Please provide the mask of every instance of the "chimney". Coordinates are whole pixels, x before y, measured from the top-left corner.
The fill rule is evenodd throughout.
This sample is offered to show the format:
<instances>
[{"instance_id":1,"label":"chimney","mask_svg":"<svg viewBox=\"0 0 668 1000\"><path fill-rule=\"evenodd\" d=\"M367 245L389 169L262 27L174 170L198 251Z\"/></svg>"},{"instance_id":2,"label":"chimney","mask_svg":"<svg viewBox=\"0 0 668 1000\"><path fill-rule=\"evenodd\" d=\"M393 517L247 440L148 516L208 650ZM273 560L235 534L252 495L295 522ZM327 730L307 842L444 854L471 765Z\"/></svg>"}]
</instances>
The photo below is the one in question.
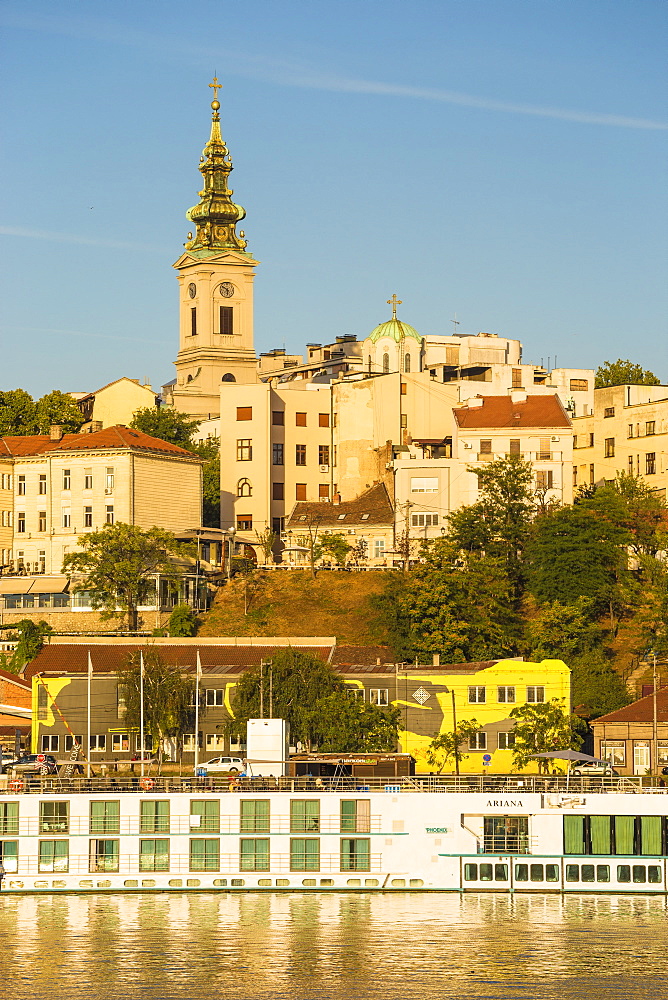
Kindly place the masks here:
<instances>
[{"instance_id":1,"label":"chimney","mask_svg":"<svg viewBox=\"0 0 668 1000\"><path fill-rule=\"evenodd\" d=\"M478 394L477 396L467 399L464 404L466 406L470 409L483 407L484 403L484 398Z\"/></svg>"},{"instance_id":2,"label":"chimney","mask_svg":"<svg viewBox=\"0 0 668 1000\"><path fill-rule=\"evenodd\" d=\"M435 667L440 666L440 654L438 653L434 653L432 657L432 665Z\"/></svg>"},{"instance_id":3,"label":"chimney","mask_svg":"<svg viewBox=\"0 0 668 1000\"><path fill-rule=\"evenodd\" d=\"M527 394L526 390L522 389L511 389L511 399L513 403L522 403L526 402L527 398Z\"/></svg>"},{"instance_id":4,"label":"chimney","mask_svg":"<svg viewBox=\"0 0 668 1000\"><path fill-rule=\"evenodd\" d=\"M57 442L61 440L63 436L62 426L58 424L54 424L50 426L49 434L51 442Z\"/></svg>"},{"instance_id":5,"label":"chimney","mask_svg":"<svg viewBox=\"0 0 668 1000\"><path fill-rule=\"evenodd\" d=\"M379 666L381 665L381 658L379 657L377 657L376 661L376 665Z\"/></svg>"},{"instance_id":6,"label":"chimney","mask_svg":"<svg viewBox=\"0 0 668 1000\"><path fill-rule=\"evenodd\" d=\"M333 496L332 501L334 505L339 505L341 502L341 497L340 493L335 493Z\"/></svg>"}]
</instances>

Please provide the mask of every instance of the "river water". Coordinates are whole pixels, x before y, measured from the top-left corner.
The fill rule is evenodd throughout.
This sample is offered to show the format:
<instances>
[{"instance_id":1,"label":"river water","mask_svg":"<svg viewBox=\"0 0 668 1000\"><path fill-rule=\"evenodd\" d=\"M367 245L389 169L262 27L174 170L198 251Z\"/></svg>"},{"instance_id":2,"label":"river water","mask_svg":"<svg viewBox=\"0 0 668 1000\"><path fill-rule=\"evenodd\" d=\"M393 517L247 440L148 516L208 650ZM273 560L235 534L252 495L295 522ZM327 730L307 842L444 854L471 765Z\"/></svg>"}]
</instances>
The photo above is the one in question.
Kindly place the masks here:
<instances>
[{"instance_id":1,"label":"river water","mask_svg":"<svg viewBox=\"0 0 668 1000\"><path fill-rule=\"evenodd\" d=\"M194 894L25 896L0 898L0 997L4 1000L248 1000L439 1000L446 997L461 1000L630 1000L668 997L667 900L655 897L421 894Z\"/></svg>"}]
</instances>

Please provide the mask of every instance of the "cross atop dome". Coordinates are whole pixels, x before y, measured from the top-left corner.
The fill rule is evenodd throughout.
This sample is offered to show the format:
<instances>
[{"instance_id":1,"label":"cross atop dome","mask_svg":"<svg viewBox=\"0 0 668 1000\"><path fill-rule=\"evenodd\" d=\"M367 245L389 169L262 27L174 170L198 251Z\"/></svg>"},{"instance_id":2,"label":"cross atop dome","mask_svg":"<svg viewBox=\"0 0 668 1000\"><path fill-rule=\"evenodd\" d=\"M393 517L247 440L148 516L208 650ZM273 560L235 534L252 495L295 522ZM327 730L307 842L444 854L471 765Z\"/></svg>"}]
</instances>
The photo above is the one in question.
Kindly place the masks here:
<instances>
[{"instance_id":1,"label":"cross atop dome","mask_svg":"<svg viewBox=\"0 0 668 1000\"><path fill-rule=\"evenodd\" d=\"M387 304L392 305L393 313L392 318L396 320L397 310L397 305L403 304L402 300L398 299L397 295L393 294L391 298L387 300Z\"/></svg>"}]
</instances>

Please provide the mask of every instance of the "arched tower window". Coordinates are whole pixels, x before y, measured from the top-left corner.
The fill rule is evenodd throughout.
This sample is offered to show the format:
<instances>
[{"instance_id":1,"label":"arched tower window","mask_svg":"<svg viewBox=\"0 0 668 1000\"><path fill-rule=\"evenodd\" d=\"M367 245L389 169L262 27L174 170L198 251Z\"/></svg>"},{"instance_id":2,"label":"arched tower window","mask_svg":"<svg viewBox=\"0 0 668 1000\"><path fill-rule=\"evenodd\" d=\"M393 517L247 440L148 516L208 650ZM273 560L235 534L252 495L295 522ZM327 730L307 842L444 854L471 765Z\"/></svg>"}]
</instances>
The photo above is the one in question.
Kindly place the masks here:
<instances>
[{"instance_id":1,"label":"arched tower window","mask_svg":"<svg viewBox=\"0 0 668 1000\"><path fill-rule=\"evenodd\" d=\"M404 373L410 373L411 369L411 357L409 353L406 353L404 361Z\"/></svg>"},{"instance_id":2,"label":"arched tower window","mask_svg":"<svg viewBox=\"0 0 668 1000\"><path fill-rule=\"evenodd\" d=\"M239 480L237 487L237 497L248 497L252 496L252 486L250 481L246 478Z\"/></svg>"},{"instance_id":3,"label":"arched tower window","mask_svg":"<svg viewBox=\"0 0 668 1000\"><path fill-rule=\"evenodd\" d=\"M221 381L224 382L236 382L236 379L234 375L230 373L225 373L227 374L223 375Z\"/></svg>"},{"instance_id":4,"label":"arched tower window","mask_svg":"<svg viewBox=\"0 0 668 1000\"><path fill-rule=\"evenodd\" d=\"M372 359L371 355L369 355L367 361L368 372L371 373L372 369Z\"/></svg>"},{"instance_id":5,"label":"arched tower window","mask_svg":"<svg viewBox=\"0 0 668 1000\"><path fill-rule=\"evenodd\" d=\"M382 363L383 373L389 373L390 369L390 360L389 353L384 353Z\"/></svg>"}]
</instances>

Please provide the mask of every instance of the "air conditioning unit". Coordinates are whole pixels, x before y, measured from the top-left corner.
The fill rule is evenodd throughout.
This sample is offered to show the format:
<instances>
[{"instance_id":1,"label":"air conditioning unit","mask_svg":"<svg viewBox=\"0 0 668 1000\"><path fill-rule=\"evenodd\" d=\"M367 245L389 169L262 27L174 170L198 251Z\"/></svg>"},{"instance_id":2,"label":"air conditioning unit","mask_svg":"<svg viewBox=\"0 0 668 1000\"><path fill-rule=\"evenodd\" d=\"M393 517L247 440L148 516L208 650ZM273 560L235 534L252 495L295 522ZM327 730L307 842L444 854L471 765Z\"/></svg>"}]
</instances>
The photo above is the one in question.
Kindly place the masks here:
<instances>
[{"instance_id":1,"label":"air conditioning unit","mask_svg":"<svg viewBox=\"0 0 668 1000\"><path fill-rule=\"evenodd\" d=\"M356 533L356 529L348 529L347 533L350 535L355 535Z\"/></svg>"},{"instance_id":2,"label":"air conditioning unit","mask_svg":"<svg viewBox=\"0 0 668 1000\"><path fill-rule=\"evenodd\" d=\"M326 473L329 472L329 465L323 464L322 463L319 467L319 471L322 473Z\"/></svg>"},{"instance_id":3,"label":"air conditioning unit","mask_svg":"<svg viewBox=\"0 0 668 1000\"><path fill-rule=\"evenodd\" d=\"M114 491L113 490L112 488L105 488L104 492L106 496L111 495L112 495Z\"/></svg>"},{"instance_id":4,"label":"air conditioning unit","mask_svg":"<svg viewBox=\"0 0 668 1000\"><path fill-rule=\"evenodd\" d=\"M558 436L552 436L551 438L551 442L558 442L560 441L560 437Z\"/></svg>"},{"instance_id":5,"label":"air conditioning unit","mask_svg":"<svg viewBox=\"0 0 668 1000\"><path fill-rule=\"evenodd\" d=\"M463 444L464 449L470 449L473 447L471 443L465 442Z\"/></svg>"}]
</instances>

